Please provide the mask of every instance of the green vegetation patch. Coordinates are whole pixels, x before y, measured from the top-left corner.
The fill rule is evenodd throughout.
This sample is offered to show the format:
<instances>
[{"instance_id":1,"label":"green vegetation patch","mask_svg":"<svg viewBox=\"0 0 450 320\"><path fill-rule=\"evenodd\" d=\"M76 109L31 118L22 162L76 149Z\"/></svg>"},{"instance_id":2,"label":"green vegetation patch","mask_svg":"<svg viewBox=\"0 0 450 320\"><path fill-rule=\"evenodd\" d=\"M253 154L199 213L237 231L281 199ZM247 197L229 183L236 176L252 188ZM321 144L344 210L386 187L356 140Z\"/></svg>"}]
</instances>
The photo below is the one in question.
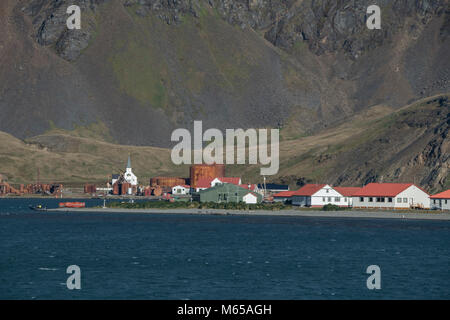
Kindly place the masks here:
<instances>
[{"instance_id":1,"label":"green vegetation patch","mask_svg":"<svg viewBox=\"0 0 450 320\"><path fill-rule=\"evenodd\" d=\"M109 59L119 84L120 90L145 105L150 105L155 108L165 108L168 104L168 93L166 87L169 83L168 72L163 58L158 53L157 48L153 46L151 42L147 40L141 39L129 33L125 42L119 42L115 44L116 48ZM139 35L146 35L138 32Z\"/></svg>"},{"instance_id":2,"label":"green vegetation patch","mask_svg":"<svg viewBox=\"0 0 450 320\"><path fill-rule=\"evenodd\" d=\"M191 202L179 201L171 202L161 200L163 201L151 201L131 203L125 202L110 202L107 206L110 208L139 209L150 209L154 208L163 209L180 209L184 208L189 209L216 209L239 210L263 210L276 211L288 209L292 209L291 206L280 203L271 203L247 204L242 202L238 203L231 202L229 203L223 203L207 202L203 203L197 202Z\"/></svg>"},{"instance_id":3,"label":"green vegetation patch","mask_svg":"<svg viewBox=\"0 0 450 320\"><path fill-rule=\"evenodd\" d=\"M340 207L336 205L330 204L326 204L328 205L323 206L321 210L324 211L348 211L352 209L351 207Z\"/></svg>"}]
</instances>

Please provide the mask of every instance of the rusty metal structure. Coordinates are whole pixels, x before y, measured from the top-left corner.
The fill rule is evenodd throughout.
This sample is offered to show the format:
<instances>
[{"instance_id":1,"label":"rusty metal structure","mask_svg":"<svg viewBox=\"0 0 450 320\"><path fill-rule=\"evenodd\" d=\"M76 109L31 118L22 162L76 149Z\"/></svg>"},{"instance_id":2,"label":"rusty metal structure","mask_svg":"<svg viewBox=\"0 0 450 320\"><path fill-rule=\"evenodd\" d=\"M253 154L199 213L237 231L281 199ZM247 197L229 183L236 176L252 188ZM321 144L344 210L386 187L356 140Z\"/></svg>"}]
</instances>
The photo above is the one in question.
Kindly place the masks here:
<instances>
[{"instance_id":1,"label":"rusty metal structure","mask_svg":"<svg viewBox=\"0 0 450 320\"><path fill-rule=\"evenodd\" d=\"M13 194L19 195L21 194L20 190L18 190L10 185L6 182L2 182L1 184L0 182L0 195Z\"/></svg>"},{"instance_id":2,"label":"rusty metal structure","mask_svg":"<svg viewBox=\"0 0 450 320\"><path fill-rule=\"evenodd\" d=\"M210 164L212 165L204 164L199 164L195 165L190 166L190 184L192 188L196 188L198 181L203 178L209 178L224 177L225 175L225 165L221 164Z\"/></svg>"},{"instance_id":3,"label":"rusty metal structure","mask_svg":"<svg viewBox=\"0 0 450 320\"><path fill-rule=\"evenodd\" d=\"M95 194L97 190L95 184L85 184L84 189L84 193L91 194Z\"/></svg>"},{"instance_id":4,"label":"rusty metal structure","mask_svg":"<svg viewBox=\"0 0 450 320\"><path fill-rule=\"evenodd\" d=\"M167 187L171 188L178 185L182 185L186 184L186 180L185 178L175 177L155 177L150 179L150 186L153 187L159 186L162 187Z\"/></svg>"},{"instance_id":5,"label":"rusty metal structure","mask_svg":"<svg viewBox=\"0 0 450 320\"><path fill-rule=\"evenodd\" d=\"M63 186L60 184L27 184L29 185L20 184L19 188L16 188L6 182L2 182L0 185L0 195L15 194L15 195L32 194L41 194L54 195L58 196L61 194Z\"/></svg>"}]
</instances>

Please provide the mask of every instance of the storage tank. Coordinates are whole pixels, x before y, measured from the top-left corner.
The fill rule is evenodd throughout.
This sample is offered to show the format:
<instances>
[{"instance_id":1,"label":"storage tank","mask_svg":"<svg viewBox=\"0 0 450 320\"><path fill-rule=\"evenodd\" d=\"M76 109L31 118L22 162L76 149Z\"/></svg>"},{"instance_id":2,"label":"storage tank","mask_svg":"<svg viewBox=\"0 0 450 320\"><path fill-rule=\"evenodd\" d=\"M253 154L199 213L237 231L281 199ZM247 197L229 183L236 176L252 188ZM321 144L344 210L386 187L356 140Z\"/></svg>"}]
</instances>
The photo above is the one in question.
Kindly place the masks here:
<instances>
[{"instance_id":1,"label":"storage tank","mask_svg":"<svg viewBox=\"0 0 450 320\"><path fill-rule=\"evenodd\" d=\"M198 164L196 165L192 165L190 168L190 179L191 187L195 189L199 180L200 179L205 178L209 178L224 177L225 175L225 165L221 164L210 164L212 165L204 164Z\"/></svg>"},{"instance_id":2,"label":"storage tank","mask_svg":"<svg viewBox=\"0 0 450 320\"><path fill-rule=\"evenodd\" d=\"M116 182L115 184L114 182L113 189L113 194L115 195L119 195L120 193L120 187L118 182Z\"/></svg>"},{"instance_id":3,"label":"storage tank","mask_svg":"<svg viewBox=\"0 0 450 320\"><path fill-rule=\"evenodd\" d=\"M121 184L120 193L122 195L127 195L131 187L131 184L126 182L125 182Z\"/></svg>"},{"instance_id":4,"label":"storage tank","mask_svg":"<svg viewBox=\"0 0 450 320\"><path fill-rule=\"evenodd\" d=\"M172 188L173 187L177 185L182 185L186 184L186 179L177 177L155 177L150 179L150 186L155 187L155 186L168 187Z\"/></svg>"},{"instance_id":5,"label":"storage tank","mask_svg":"<svg viewBox=\"0 0 450 320\"><path fill-rule=\"evenodd\" d=\"M158 186L154 188L153 191L153 195L156 196L161 196L162 192L162 188Z\"/></svg>"}]
</instances>

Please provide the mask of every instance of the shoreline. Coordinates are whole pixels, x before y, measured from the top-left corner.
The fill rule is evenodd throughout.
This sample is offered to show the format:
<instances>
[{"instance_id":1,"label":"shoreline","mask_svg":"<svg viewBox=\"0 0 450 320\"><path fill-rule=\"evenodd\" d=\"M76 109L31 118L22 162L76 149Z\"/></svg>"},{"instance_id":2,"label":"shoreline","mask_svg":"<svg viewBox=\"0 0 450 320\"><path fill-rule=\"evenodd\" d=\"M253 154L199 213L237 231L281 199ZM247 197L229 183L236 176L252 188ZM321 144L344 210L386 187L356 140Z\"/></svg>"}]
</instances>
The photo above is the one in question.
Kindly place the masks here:
<instances>
[{"instance_id":1,"label":"shoreline","mask_svg":"<svg viewBox=\"0 0 450 320\"><path fill-rule=\"evenodd\" d=\"M428 213L395 212L389 211L378 211L374 212L368 211L332 211L282 210L278 211L258 210L242 211L238 210L216 209L161 209L157 208L153 209L134 209L112 208L57 208L53 209L48 209L47 212L73 212L96 213L123 213L158 214L175 214L198 215L211 215L234 216L269 216L274 217L278 216L301 217L324 217L347 218L361 218L398 219L431 220L450 220L450 212Z\"/></svg>"}]
</instances>

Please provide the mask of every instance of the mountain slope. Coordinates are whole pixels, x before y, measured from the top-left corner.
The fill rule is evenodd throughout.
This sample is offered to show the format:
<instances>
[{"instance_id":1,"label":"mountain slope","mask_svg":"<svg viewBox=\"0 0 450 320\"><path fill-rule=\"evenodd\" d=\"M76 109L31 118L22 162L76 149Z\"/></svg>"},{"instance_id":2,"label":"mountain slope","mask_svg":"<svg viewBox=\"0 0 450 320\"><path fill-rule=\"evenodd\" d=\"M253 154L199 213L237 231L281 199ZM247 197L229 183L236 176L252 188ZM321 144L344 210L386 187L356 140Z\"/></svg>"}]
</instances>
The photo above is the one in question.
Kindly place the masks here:
<instances>
[{"instance_id":1,"label":"mountain slope","mask_svg":"<svg viewBox=\"0 0 450 320\"><path fill-rule=\"evenodd\" d=\"M314 133L371 106L382 104L397 108L419 98L449 91L449 60L445 58L449 50L449 4L448 0L432 1L379 1L382 11L382 30L369 31L365 26L365 10L372 1L291 0L287 1L201 0L164 1L160 0L84 0L72 1L37 0L25 1L5 0L0 3L0 27L4 30L0 35L0 130L25 138L41 134L55 127L68 130L100 122L115 143L169 147L172 129L192 126L192 120L204 120L204 127L228 128L247 127L288 127L291 137ZM82 31L67 30L65 23L68 4L79 4L82 9Z\"/></svg>"},{"instance_id":2,"label":"mountain slope","mask_svg":"<svg viewBox=\"0 0 450 320\"><path fill-rule=\"evenodd\" d=\"M336 185L356 186L375 181L415 182L431 191L438 191L449 187L450 147L449 131L450 125L450 107L448 95L441 95L420 101L397 110L384 106L376 106L357 114L349 121L344 122L315 135L292 139L282 140L280 147L280 170L277 176L269 177L269 181L289 183L293 187L307 182L328 183ZM189 173L189 166L174 166L170 159L170 150L151 147L140 147L122 146L101 141L95 138L102 126L94 126L88 128L82 127L70 132L55 129L48 133L27 139L25 143L5 133L0 135L1 154L0 161L1 174L5 174L13 182L30 182L36 179L37 168L40 168L41 180L68 183L79 183L88 181L100 183L105 182L111 173L123 170L128 152L132 155L133 168L142 183L146 184L150 176L163 175L188 177ZM242 176L245 182L262 182L258 166L236 165L227 167L227 176Z\"/></svg>"}]
</instances>

